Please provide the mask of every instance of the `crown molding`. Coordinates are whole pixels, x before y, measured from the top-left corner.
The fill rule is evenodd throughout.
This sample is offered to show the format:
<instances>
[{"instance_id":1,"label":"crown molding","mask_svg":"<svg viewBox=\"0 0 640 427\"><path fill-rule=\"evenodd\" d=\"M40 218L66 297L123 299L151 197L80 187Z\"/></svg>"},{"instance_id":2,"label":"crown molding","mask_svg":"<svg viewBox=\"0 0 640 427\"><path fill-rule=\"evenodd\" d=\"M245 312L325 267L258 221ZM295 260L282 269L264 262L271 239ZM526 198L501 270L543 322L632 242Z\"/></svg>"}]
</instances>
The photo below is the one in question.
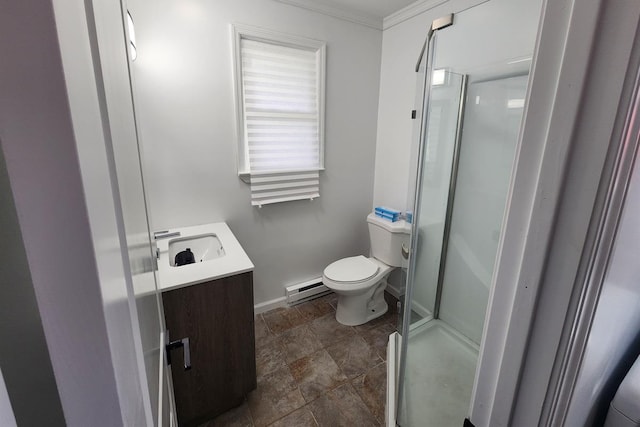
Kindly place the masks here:
<instances>
[{"instance_id":1,"label":"crown molding","mask_svg":"<svg viewBox=\"0 0 640 427\"><path fill-rule=\"evenodd\" d=\"M383 21L382 29L386 30L407 20L447 2L449 0L419 0L384 18Z\"/></svg>"},{"instance_id":2,"label":"crown molding","mask_svg":"<svg viewBox=\"0 0 640 427\"><path fill-rule=\"evenodd\" d=\"M335 6L312 0L274 0L282 3L298 7L316 12L339 19L373 28L379 30L383 30L383 19L372 15L337 6Z\"/></svg>"}]
</instances>

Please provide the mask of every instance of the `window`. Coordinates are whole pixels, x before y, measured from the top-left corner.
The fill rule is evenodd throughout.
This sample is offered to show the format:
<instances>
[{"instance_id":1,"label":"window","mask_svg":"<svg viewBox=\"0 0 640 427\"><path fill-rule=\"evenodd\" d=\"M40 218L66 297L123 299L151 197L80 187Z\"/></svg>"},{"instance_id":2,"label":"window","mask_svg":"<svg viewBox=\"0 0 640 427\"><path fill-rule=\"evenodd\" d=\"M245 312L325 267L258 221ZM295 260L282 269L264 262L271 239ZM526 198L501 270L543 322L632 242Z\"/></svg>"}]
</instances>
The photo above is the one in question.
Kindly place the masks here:
<instances>
[{"instance_id":1,"label":"window","mask_svg":"<svg viewBox=\"0 0 640 427\"><path fill-rule=\"evenodd\" d=\"M294 200L319 198L319 171L323 169L325 44L319 41L285 35L257 28L234 25L235 76L239 148L238 147L239 175L250 177L252 205L257 206Z\"/></svg>"}]
</instances>

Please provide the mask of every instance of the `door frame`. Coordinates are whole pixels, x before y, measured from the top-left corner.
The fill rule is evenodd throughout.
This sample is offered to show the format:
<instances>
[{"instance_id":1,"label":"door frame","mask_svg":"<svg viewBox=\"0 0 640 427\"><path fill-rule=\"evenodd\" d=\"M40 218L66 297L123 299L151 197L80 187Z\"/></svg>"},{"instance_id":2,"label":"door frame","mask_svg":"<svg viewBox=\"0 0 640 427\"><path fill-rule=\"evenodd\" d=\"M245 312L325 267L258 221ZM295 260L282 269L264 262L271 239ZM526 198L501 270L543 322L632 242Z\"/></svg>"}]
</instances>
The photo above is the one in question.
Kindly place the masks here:
<instances>
[{"instance_id":1,"label":"door frame","mask_svg":"<svg viewBox=\"0 0 640 427\"><path fill-rule=\"evenodd\" d=\"M584 285L580 280L584 259L593 246L592 221L603 211L597 196L601 178L608 180L610 171L606 160L617 148L611 136L615 131L617 107L630 93L626 70L638 65L633 46L638 25L638 7L629 2L559 0L545 2L543 6L526 105L503 231L493 280L473 394L470 420L477 426L542 425L548 411L546 400L557 381L557 364L566 351L563 335L578 309L572 297Z\"/></svg>"},{"instance_id":2,"label":"door frame","mask_svg":"<svg viewBox=\"0 0 640 427\"><path fill-rule=\"evenodd\" d=\"M115 134L135 129L133 133L126 134L128 138L138 139L129 66L126 28L123 11L127 11L123 1L110 2L53 0L60 48L69 101L69 107L77 140L80 166L83 171L82 181L88 197L97 186L110 187L111 200L88 200L89 220L95 228L110 226L114 235L107 237L93 234L94 246L108 245L111 250L110 255L97 254L97 263L111 272L111 277L100 278L105 315L105 320L123 424L154 427L153 400L157 399L159 408L163 401L162 384L168 385L169 412L163 422L160 410L157 419L165 425L176 425L172 390L166 371L165 354L163 346L164 321L160 304L160 347L159 396L150 396L132 278L126 232L120 204L111 137ZM109 114L118 114L121 123L134 124L124 129L115 128ZM96 178L96 161L104 169L102 179ZM154 243L149 236L149 253ZM145 205L148 222L148 206Z\"/></svg>"},{"instance_id":3,"label":"door frame","mask_svg":"<svg viewBox=\"0 0 640 427\"><path fill-rule=\"evenodd\" d=\"M562 350L558 355L554 369L555 379L550 386L545 405L545 412L541 421L547 426L566 425L571 405L577 404L583 406L585 402L573 401L574 390L580 376L588 343L592 334L592 328L599 305L600 298L610 266L616 243L620 235L620 226L625 226L623 217L627 200L627 194L632 184L640 143L640 124L635 117L640 108L640 66L634 66L629 69L628 79L633 78L634 82L632 90L625 92L633 94L627 106L625 99L621 100L615 131L612 136L612 144L618 141L607 160L607 172L603 176L598 195L598 205L602 207L593 218L591 230L593 244L590 251L586 251L582 260L583 267L576 288L572 297L572 305L579 307L567 319L563 333ZM623 348L610 349L613 353L626 350ZM639 54L638 47L638 39L635 50Z\"/></svg>"}]
</instances>

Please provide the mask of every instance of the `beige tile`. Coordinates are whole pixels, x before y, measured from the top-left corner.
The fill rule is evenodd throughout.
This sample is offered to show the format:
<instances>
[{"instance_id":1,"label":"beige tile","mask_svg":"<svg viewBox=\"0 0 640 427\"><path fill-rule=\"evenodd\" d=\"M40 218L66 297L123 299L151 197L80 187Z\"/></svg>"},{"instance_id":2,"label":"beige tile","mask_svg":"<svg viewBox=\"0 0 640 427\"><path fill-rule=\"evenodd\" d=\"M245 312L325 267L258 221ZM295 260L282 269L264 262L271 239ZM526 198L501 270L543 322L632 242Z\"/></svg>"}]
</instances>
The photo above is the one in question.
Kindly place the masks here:
<instances>
[{"instance_id":1,"label":"beige tile","mask_svg":"<svg viewBox=\"0 0 640 427\"><path fill-rule=\"evenodd\" d=\"M320 427L352 427L356 426L361 427L380 425L376 419L350 384L346 383L328 392L308 405L312 412L316 421Z\"/></svg>"},{"instance_id":2,"label":"beige tile","mask_svg":"<svg viewBox=\"0 0 640 427\"><path fill-rule=\"evenodd\" d=\"M321 297L304 303L297 306L298 310L306 321L310 321L329 313L333 312L334 308L330 304L329 300L325 297Z\"/></svg>"},{"instance_id":3,"label":"beige tile","mask_svg":"<svg viewBox=\"0 0 640 427\"><path fill-rule=\"evenodd\" d=\"M353 338L355 335L355 330L351 327L340 324L335 318L335 313L329 313L312 321L310 324L310 329L318 338L325 347L344 339Z\"/></svg>"},{"instance_id":4,"label":"beige tile","mask_svg":"<svg viewBox=\"0 0 640 427\"><path fill-rule=\"evenodd\" d=\"M343 374L338 366L328 353L324 349L295 361L289 365L292 374L297 383L304 398L308 403L313 400L324 392L333 388L347 380L347 377Z\"/></svg>"},{"instance_id":5,"label":"beige tile","mask_svg":"<svg viewBox=\"0 0 640 427\"><path fill-rule=\"evenodd\" d=\"M324 301L328 303L333 309L334 312L338 306L338 296L335 292L331 292L331 293L319 298L318 297L318 301Z\"/></svg>"},{"instance_id":6,"label":"beige tile","mask_svg":"<svg viewBox=\"0 0 640 427\"><path fill-rule=\"evenodd\" d=\"M385 323L368 330L359 330L358 333L369 345L375 349L380 357L384 360L386 360L386 352L389 336L392 333L396 330L394 325L389 323Z\"/></svg>"},{"instance_id":7,"label":"beige tile","mask_svg":"<svg viewBox=\"0 0 640 427\"><path fill-rule=\"evenodd\" d=\"M342 341L328 347L326 350L341 369L344 374L350 379L362 374L369 369L381 363L382 359L378 355L375 349L368 345L362 337L358 336L353 338Z\"/></svg>"},{"instance_id":8,"label":"beige tile","mask_svg":"<svg viewBox=\"0 0 640 427\"><path fill-rule=\"evenodd\" d=\"M288 308L279 308L262 314L266 324L270 331L275 334L279 334L287 330L305 323L305 320L296 307L292 307Z\"/></svg>"},{"instance_id":9,"label":"beige tile","mask_svg":"<svg viewBox=\"0 0 640 427\"><path fill-rule=\"evenodd\" d=\"M381 363L360 376L351 381L352 384L363 401L379 422L384 423L385 419L386 381L386 363Z\"/></svg>"},{"instance_id":10,"label":"beige tile","mask_svg":"<svg viewBox=\"0 0 640 427\"><path fill-rule=\"evenodd\" d=\"M255 316L255 335L256 349L257 349L272 342L276 337L268 328L261 314Z\"/></svg>"},{"instance_id":11,"label":"beige tile","mask_svg":"<svg viewBox=\"0 0 640 427\"><path fill-rule=\"evenodd\" d=\"M289 363L309 355L322 348L322 345L316 336L311 331L307 325L303 325L283 332L279 337L281 341L284 354L284 360Z\"/></svg>"},{"instance_id":12,"label":"beige tile","mask_svg":"<svg viewBox=\"0 0 640 427\"><path fill-rule=\"evenodd\" d=\"M285 353L282 346L282 341L280 337L276 337L271 342L256 349L256 374L258 378L286 366L285 359Z\"/></svg>"},{"instance_id":13,"label":"beige tile","mask_svg":"<svg viewBox=\"0 0 640 427\"><path fill-rule=\"evenodd\" d=\"M274 371L258 379L257 388L248 395L248 404L254 424L256 427L266 426L301 407L305 404L304 399L289 369L285 366Z\"/></svg>"},{"instance_id":14,"label":"beige tile","mask_svg":"<svg viewBox=\"0 0 640 427\"><path fill-rule=\"evenodd\" d=\"M297 410L272 424L270 427L316 427L317 424L311 412L306 406Z\"/></svg>"},{"instance_id":15,"label":"beige tile","mask_svg":"<svg viewBox=\"0 0 640 427\"><path fill-rule=\"evenodd\" d=\"M383 324L397 324L397 313L392 313L388 311L381 316L370 321L364 324L355 326L357 332L369 330L379 326Z\"/></svg>"},{"instance_id":16,"label":"beige tile","mask_svg":"<svg viewBox=\"0 0 640 427\"><path fill-rule=\"evenodd\" d=\"M230 410L211 421L202 425L201 427L252 427L253 425L249 409L246 402L238 407Z\"/></svg>"}]
</instances>

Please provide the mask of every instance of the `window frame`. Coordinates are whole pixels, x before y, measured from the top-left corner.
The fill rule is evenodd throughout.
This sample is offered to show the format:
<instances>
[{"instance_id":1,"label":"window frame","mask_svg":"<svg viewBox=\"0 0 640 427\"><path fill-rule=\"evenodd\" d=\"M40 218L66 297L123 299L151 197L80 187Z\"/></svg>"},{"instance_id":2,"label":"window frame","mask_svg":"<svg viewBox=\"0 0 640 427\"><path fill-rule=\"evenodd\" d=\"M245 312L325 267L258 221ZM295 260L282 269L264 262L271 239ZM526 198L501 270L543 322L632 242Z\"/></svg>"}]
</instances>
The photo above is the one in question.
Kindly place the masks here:
<instances>
[{"instance_id":1,"label":"window frame","mask_svg":"<svg viewBox=\"0 0 640 427\"><path fill-rule=\"evenodd\" d=\"M243 90L242 69L241 40L246 39L316 52L317 62L318 115L319 155L319 167L307 170L312 171L324 171L325 129L326 54L326 43L318 40L288 34L253 26L235 23L231 24L232 40L234 91L236 123L237 159L237 168L238 176L245 181L249 179L251 174L249 164L248 144L245 140L245 124Z\"/></svg>"}]
</instances>

